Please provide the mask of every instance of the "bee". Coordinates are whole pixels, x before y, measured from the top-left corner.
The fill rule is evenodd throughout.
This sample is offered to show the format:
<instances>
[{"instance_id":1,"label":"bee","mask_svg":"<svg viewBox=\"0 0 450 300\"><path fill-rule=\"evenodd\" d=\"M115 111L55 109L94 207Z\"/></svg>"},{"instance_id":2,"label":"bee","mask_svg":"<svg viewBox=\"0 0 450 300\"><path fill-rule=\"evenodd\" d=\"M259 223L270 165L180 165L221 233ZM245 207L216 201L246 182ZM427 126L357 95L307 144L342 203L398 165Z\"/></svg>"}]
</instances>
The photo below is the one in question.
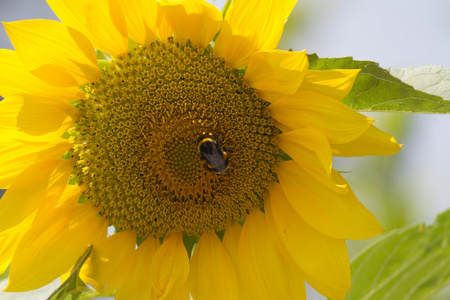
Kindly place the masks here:
<instances>
[{"instance_id":1,"label":"bee","mask_svg":"<svg viewBox=\"0 0 450 300\"><path fill-rule=\"evenodd\" d=\"M200 160L206 160L206 169L213 172L217 174L223 174L227 169L229 165L228 152L232 152L232 150L224 147L220 149L219 140L219 134L216 134L216 139L208 137L201 137L198 141L198 148Z\"/></svg>"}]
</instances>

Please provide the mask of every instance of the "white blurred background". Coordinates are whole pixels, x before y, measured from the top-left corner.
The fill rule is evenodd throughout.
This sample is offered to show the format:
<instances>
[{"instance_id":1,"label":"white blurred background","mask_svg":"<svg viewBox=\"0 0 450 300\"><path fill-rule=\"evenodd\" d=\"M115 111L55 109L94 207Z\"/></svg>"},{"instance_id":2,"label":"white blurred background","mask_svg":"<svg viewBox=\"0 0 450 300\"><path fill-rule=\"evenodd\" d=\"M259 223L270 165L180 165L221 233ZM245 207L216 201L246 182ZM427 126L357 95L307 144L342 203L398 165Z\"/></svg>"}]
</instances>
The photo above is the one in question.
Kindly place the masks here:
<instances>
[{"instance_id":1,"label":"white blurred background","mask_svg":"<svg viewBox=\"0 0 450 300\"><path fill-rule=\"evenodd\" d=\"M398 68L415 67L432 64L450 68L450 0L391 0L387 1L373 0L300 0L287 23L278 49L307 50L308 53L316 53L321 57L333 57L352 56L358 60L369 60L379 62L382 67ZM387 230L425 221L430 223L436 214L450 208L450 115L383 113L371 113L370 117L380 120L374 124L396 137L404 146L400 153L392 157L335 159L334 168L340 171L352 171L344 175L350 183L359 199L374 213ZM44 0L0 0L0 21L8 22L24 19L57 19ZM34 296L30 294L19 297L13 294L0 293L0 299L44 299L50 294L48 290ZM352 258L367 242L349 242L349 253ZM4 30L0 28L0 48L12 48ZM308 289L308 299L323 299L323 297ZM448 293L441 293L433 299L449 299ZM215 5L221 9L225 1L215 1ZM54 283L50 290L56 287L58 283Z\"/></svg>"}]
</instances>

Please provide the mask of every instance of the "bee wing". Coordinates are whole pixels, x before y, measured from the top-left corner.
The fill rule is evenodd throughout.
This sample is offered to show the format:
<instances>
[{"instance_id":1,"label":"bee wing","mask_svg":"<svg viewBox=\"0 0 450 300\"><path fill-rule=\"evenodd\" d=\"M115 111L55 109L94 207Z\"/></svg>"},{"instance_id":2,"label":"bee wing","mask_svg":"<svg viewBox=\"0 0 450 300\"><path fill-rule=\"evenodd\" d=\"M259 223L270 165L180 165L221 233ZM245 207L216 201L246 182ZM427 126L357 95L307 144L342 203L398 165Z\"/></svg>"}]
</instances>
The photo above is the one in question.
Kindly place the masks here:
<instances>
[{"instance_id":1,"label":"bee wing","mask_svg":"<svg viewBox=\"0 0 450 300\"><path fill-rule=\"evenodd\" d=\"M219 170L226 169L226 165L225 160L223 155L219 150L215 149L212 150L211 153L203 153L204 156L209 164L214 167L214 168Z\"/></svg>"}]
</instances>

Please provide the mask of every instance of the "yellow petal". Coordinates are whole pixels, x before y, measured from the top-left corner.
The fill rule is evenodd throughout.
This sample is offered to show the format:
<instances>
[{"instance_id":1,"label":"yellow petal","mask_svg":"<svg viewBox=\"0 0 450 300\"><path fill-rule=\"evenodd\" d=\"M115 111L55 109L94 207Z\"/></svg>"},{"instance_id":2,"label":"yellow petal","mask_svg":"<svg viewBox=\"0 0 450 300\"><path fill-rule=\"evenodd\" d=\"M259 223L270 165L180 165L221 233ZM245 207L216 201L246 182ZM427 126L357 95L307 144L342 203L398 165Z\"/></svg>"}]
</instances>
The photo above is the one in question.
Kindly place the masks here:
<instances>
[{"instance_id":1,"label":"yellow petal","mask_svg":"<svg viewBox=\"0 0 450 300\"><path fill-rule=\"evenodd\" d=\"M151 0L143 1L141 0L118 0L119 5L120 5L127 23L128 34L130 38L142 45L148 45L156 40L157 31L158 9L157 0Z\"/></svg>"},{"instance_id":2,"label":"yellow petal","mask_svg":"<svg viewBox=\"0 0 450 300\"><path fill-rule=\"evenodd\" d=\"M296 93L301 84L304 76L307 71L309 65L306 51L297 52L276 50L266 50L256 52L250 55L247 69L245 73L244 79L251 87L255 88L263 99L269 102L273 102L283 95L290 95Z\"/></svg>"},{"instance_id":3,"label":"yellow petal","mask_svg":"<svg viewBox=\"0 0 450 300\"><path fill-rule=\"evenodd\" d=\"M151 264L155 253L160 245L160 241L152 237L148 237L137 249L133 266L131 272L117 292L115 296L117 300L140 299L154 299L154 295L153 288L151 284Z\"/></svg>"},{"instance_id":4,"label":"yellow petal","mask_svg":"<svg viewBox=\"0 0 450 300\"><path fill-rule=\"evenodd\" d=\"M174 31L171 27L167 18L166 13L164 13L164 8L160 5L160 1L156 1L158 2L157 8L157 20L158 34L159 38L163 40L167 40L168 38L173 36L174 32Z\"/></svg>"},{"instance_id":5,"label":"yellow petal","mask_svg":"<svg viewBox=\"0 0 450 300\"><path fill-rule=\"evenodd\" d=\"M322 174L322 180L318 180L320 174L313 176L302 169L294 161L285 161L277 164L277 176L285 194L289 202L298 214L311 226L315 229L331 237L339 239L353 239L355 240L364 239L376 236L384 231L376 219L358 200L353 193L348 184L336 171L332 170L331 178Z\"/></svg>"},{"instance_id":6,"label":"yellow petal","mask_svg":"<svg viewBox=\"0 0 450 300\"><path fill-rule=\"evenodd\" d=\"M231 3L228 10L223 23L222 30L214 46L215 53L220 57L224 57L228 65L235 68L246 66L251 53L260 50L271 50L276 48L281 37L285 22L287 18L287 12L292 9L292 1L286 0L271 0L249 1L238 0Z\"/></svg>"},{"instance_id":7,"label":"yellow petal","mask_svg":"<svg viewBox=\"0 0 450 300\"><path fill-rule=\"evenodd\" d=\"M338 144L350 142L364 133L375 120L369 118L354 111L344 104L332 98L314 91L306 90L299 90L295 95L282 97L268 107L272 117L277 121L286 126L292 129L308 127L317 129L323 132L328 138L330 142Z\"/></svg>"},{"instance_id":8,"label":"yellow petal","mask_svg":"<svg viewBox=\"0 0 450 300\"><path fill-rule=\"evenodd\" d=\"M115 291L125 280L128 276L134 263L135 255L135 248L136 236L134 232L126 230L115 234L94 244L93 250L90 256L83 266L80 273L80 278L86 283L92 285L95 289L101 293L107 293Z\"/></svg>"},{"instance_id":9,"label":"yellow petal","mask_svg":"<svg viewBox=\"0 0 450 300\"><path fill-rule=\"evenodd\" d=\"M116 0L79 0L75 1L69 0L47 0L47 2L57 16L64 24L81 32L92 42L93 46L97 49L115 56L124 55L128 52L128 40L127 25L120 6Z\"/></svg>"},{"instance_id":10,"label":"yellow petal","mask_svg":"<svg viewBox=\"0 0 450 300\"><path fill-rule=\"evenodd\" d=\"M190 266L189 265L189 258L185 246L184 246L181 233L175 233L164 240L163 244L158 249L153 259L151 266L152 281L156 299L170 299L170 295L173 290L182 286L188 278Z\"/></svg>"},{"instance_id":11,"label":"yellow petal","mask_svg":"<svg viewBox=\"0 0 450 300\"><path fill-rule=\"evenodd\" d=\"M202 0L193 0L189 1L181 0L161 0L160 3L168 21L175 34L176 39L183 43L184 43L189 39L196 46L202 49L206 47L210 43L217 32L221 29L222 21L222 14L216 7Z\"/></svg>"},{"instance_id":12,"label":"yellow petal","mask_svg":"<svg viewBox=\"0 0 450 300\"><path fill-rule=\"evenodd\" d=\"M19 57L27 69L34 75L52 85L69 87L70 86L77 86L91 82L97 81L100 77L95 51L89 40L78 31L68 27L58 22L49 20L24 20L22 21L4 23L5 29Z\"/></svg>"},{"instance_id":13,"label":"yellow petal","mask_svg":"<svg viewBox=\"0 0 450 300\"><path fill-rule=\"evenodd\" d=\"M248 293L244 284L240 270L240 267L238 257L238 248L240 235L242 230L242 225L236 224L229 227L226 231L222 241L225 248L233 264L238 279L239 291L239 299L249 299Z\"/></svg>"},{"instance_id":14,"label":"yellow petal","mask_svg":"<svg viewBox=\"0 0 450 300\"><path fill-rule=\"evenodd\" d=\"M14 94L32 94L38 97L50 98L67 101L71 101L83 98L85 93L78 87L56 87L48 84L31 74L23 65L15 51L4 49L0 49L0 68L3 72L0 72L0 95L5 98Z\"/></svg>"},{"instance_id":15,"label":"yellow petal","mask_svg":"<svg viewBox=\"0 0 450 300\"><path fill-rule=\"evenodd\" d=\"M169 297L167 298L170 300L190 300L192 299L190 295L189 286L189 280L186 280L182 285L177 288L176 288L171 292ZM150 299L153 300L153 299L154 298Z\"/></svg>"},{"instance_id":16,"label":"yellow petal","mask_svg":"<svg viewBox=\"0 0 450 300\"><path fill-rule=\"evenodd\" d=\"M96 218L98 210L91 205L83 204L76 204L59 207L54 209L44 218L36 222L33 226L23 237L13 257L10 269L10 280L5 290L9 292L19 292L39 288L49 283L57 278L71 267L83 253L89 245L106 235L107 227L107 221L103 218Z\"/></svg>"},{"instance_id":17,"label":"yellow petal","mask_svg":"<svg viewBox=\"0 0 450 300\"><path fill-rule=\"evenodd\" d=\"M38 162L28 168L21 173L12 184L0 200L0 231L10 228L18 224L37 209L45 211L55 206L58 200L66 187L69 176L73 168L73 161L59 159L49 160L51 159Z\"/></svg>"},{"instance_id":18,"label":"yellow petal","mask_svg":"<svg viewBox=\"0 0 450 300\"><path fill-rule=\"evenodd\" d=\"M279 129L282 131L280 132L286 132L291 131L291 128L288 127L275 120L273 120L274 125Z\"/></svg>"},{"instance_id":19,"label":"yellow petal","mask_svg":"<svg viewBox=\"0 0 450 300\"><path fill-rule=\"evenodd\" d=\"M361 136L354 140L348 143L342 144L332 144L331 146L333 153L333 155L338 156L351 157L356 156L379 155L392 155L398 152L402 148L392 136L386 133L371 125L368 130L364 132Z\"/></svg>"},{"instance_id":20,"label":"yellow petal","mask_svg":"<svg viewBox=\"0 0 450 300\"><path fill-rule=\"evenodd\" d=\"M60 276L60 284L62 284L68 279L71 274L73 267L72 265L69 269Z\"/></svg>"},{"instance_id":21,"label":"yellow petal","mask_svg":"<svg viewBox=\"0 0 450 300\"><path fill-rule=\"evenodd\" d=\"M221 299L225 300L232 299L238 299L238 283L236 273L232 262L224 247L215 232L203 233L199 242L195 248L191 261L191 268L189 277L190 283L190 290L193 298L197 300Z\"/></svg>"},{"instance_id":22,"label":"yellow petal","mask_svg":"<svg viewBox=\"0 0 450 300\"><path fill-rule=\"evenodd\" d=\"M27 141L41 142L58 140L76 120L80 114L75 107L65 102L53 99L39 98L29 95L14 95L4 99L0 103L0 133L4 139L13 139Z\"/></svg>"},{"instance_id":23,"label":"yellow petal","mask_svg":"<svg viewBox=\"0 0 450 300\"><path fill-rule=\"evenodd\" d=\"M0 234L0 274L3 274L6 270L10 264L11 262L12 257L17 247L17 246L21 239L23 234L19 232L15 232L15 233L7 235Z\"/></svg>"},{"instance_id":24,"label":"yellow petal","mask_svg":"<svg viewBox=\"0 0 450 300\"><path fill-rule=\"evenodd\" d=\"M277 136L278 146L296 162L302 168L307 171L315 164L320 164L325 172L330 176L332 163L332 152L327 137L318 130L307 128L301 128L283 133Z\"/></svg>"},{"instance_id":25,"label":"yellow petal","mask_svg":"<svg viewBox=\"0 0 450 300\"><path fill-rule=\"evenodd\" d=\"M238 224L235 224L227 228L222 241L224 246L230 257L230 258L235 265L235 269L238 270L238 246L240 235L242 230L242 226Z\"/></svg>"},{"instance_id":26,"label":"yellow petal","mask_svg":"<svg viewBox=\"0 0 450 300\"><path fill-rule=\"evenodd\" d=\"M299 217L287 200L279 184L275 182L270 190L270 196L265 199L265 209L267 217L267 225L270 229L274 230L278 238L274 241L281 243L278 248L285 252L295 263L301 270L302 276L310 285L325 296L334 299L344 299L346 293L351 287L351 278L349 260L345 240L341 239L335 239L325 235L315 230Z\"/></svg>"},{"instance_id":27,"label":"yellow petal","mask_svg":"<svg viewBox=\"0 0 450 300\"><path fill-rule=\"evenodd\" d=\"M61 139L52 143L30 143L11 141L4 143L0 148L0 188L7 188L21 172L36 162L41 160L50 159L59 159L72 145L65 140Z\"/></svg>"},{"instance_id":28,"label":"yellow petal","mask_svg":"<svg viewBox=\"0 0 450 300\"><path fill-rule=\"evenodd\" d=\"M33 213L26 218L19 224L0 233L0 274L3 274L7 268L10 264L13 256L22 237L29 229L36 214Z\"/></svg>"},{"instance_id":29,"label":"yellow petal","mask_svg":"<svg viewBox=\"0 0 450 300\"><path fill-rule=\"evenodd\" d=\"M80 187L79 185L67 185L65 189L58 202L58 206L65 205L73 205L77 204L80 197L84 189L84 187Z\"/></svg>"},{"instance_id":30,"label":"yellow petal","mask_svg":"<svg viewBox=\"0 0 450 300\"><path fill-rule=\"evenodd\" d=\"M324 94L337 100L342 101L352 89L355 80L357 76L360 71L359 69L335 69L333 70L309 70L307 71L302 84L300 88L304 90L312 90Z\"/></svg>"},{"instance_id":31,"label":"yellow petal","mask_svg":"<svg viewBox=\"0 0 450 300\"><path fill-rule=\"evenodd\" d=\"M287 19L291 13L295 6L297 2L297 0L288 0L287 2L286 0L285 11L285 18Z\"/></svg>"},{"instance_id":32,"label":"yellow petal","mask_svg":"<svg viewBox=\"0 0 450 300\"><path fill-rule=\"evenodd\" d=\"M305 287L298 275L294 273L279 253L270 240L266 224L265 216L261 211L254 209L247 218L244 224L240 237L238 249L238 256L243 280L246 286L251 299L306 299L305 291Z\"/></svg>"}]
</instances>

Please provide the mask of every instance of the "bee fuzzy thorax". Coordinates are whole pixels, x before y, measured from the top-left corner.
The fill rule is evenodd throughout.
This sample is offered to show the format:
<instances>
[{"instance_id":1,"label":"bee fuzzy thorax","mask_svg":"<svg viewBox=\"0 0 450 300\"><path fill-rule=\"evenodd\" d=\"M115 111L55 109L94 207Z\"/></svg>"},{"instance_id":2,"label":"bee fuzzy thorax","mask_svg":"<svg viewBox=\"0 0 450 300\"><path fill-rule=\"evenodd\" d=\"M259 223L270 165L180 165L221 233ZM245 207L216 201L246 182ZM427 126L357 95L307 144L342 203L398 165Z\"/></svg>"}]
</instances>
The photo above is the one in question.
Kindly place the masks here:
<instances>
[{"instance_id":1,"label":"bee fuzzy thorax","mask_svg":"<svg viewBox=\"0 0 450 300\"><path fill-rule=\"evenodd\" d=\"M229 161L227 153L225 150L229 150L225 148L220 148L218 137L218 134L215 140L211 138L200 138L198 145L198 149L200 157L200 160L206 160L206 169L213 172L217 174L221 174L225 173L229 165Z\"/></svg>"}]
</instances>

